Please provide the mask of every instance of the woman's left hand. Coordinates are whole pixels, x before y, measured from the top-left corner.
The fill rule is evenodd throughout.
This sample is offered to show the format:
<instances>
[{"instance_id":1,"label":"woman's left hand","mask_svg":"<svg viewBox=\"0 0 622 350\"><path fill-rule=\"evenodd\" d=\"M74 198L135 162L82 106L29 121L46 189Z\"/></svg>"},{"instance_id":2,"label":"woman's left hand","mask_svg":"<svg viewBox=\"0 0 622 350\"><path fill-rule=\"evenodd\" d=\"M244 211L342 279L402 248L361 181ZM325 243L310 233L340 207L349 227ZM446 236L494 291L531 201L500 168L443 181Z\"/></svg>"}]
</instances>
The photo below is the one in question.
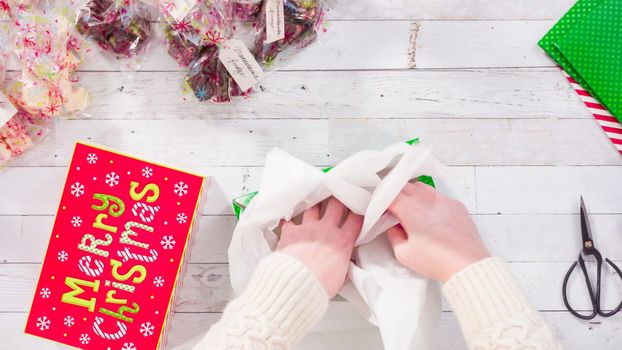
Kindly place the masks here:
<instances>
[{"instance_id":1,"label":"woman's left hand","mask_svg":"<svg viewBox=\"0 0 622 350\"><path fill-rule=\"evenodd\" d=\"M334 297L344 285L355 241L360 233L363 221L363 217L350 212L344 205L332 196L328 201L324 215L320 217L320 208L318 204L303 213L302 223L297 225L291 221L283 223L281 229L281 238L277 246L277 251L290 255L298 259L312 271L325 288L327 293L330 298ZM346 219L341 223L347 211Z\"/></svg>"}]
</instances>

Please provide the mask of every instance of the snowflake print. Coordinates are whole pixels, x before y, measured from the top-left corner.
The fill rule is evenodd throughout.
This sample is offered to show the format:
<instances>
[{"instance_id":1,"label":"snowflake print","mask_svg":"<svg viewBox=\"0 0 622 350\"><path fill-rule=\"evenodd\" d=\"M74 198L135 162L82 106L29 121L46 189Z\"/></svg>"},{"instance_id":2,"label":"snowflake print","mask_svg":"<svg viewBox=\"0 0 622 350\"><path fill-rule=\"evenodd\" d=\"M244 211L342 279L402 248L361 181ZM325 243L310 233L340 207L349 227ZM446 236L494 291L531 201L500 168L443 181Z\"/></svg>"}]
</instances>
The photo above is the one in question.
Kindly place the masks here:
<instances>
[{"instance_id":1,"label":"snowflake print","mask_svg":"<svg viewBox=\"0 0 622 350\"><path fill-rule=\"evenodd\" d=\"M98 158L96 154L94 153L89 153L86 159L88 164L95 164L97 162Z\"/></svg>"},{"instance_id":2,"label":"snowflake print","mask_svg":"<svg viewBox=\"0 0 622 350\"><path fill-rule=\"evenodd\" d=\"M37 318L36 327L40 329L41 331L48 330L50 327L50 321L46 316L42 316Z\"/></svg>"},{"instance_id":3,"label":"snowflake print","mask_svg":"<svg viewBox=\"0 0 622 350\"><path fill-rule=\"evenodd\" d=\"M200 86L195 93L195 95L197 98L198 99L202 101L202 100L206 98L207 94L207 92L204 86Z\"/></svg>"},{"instance_id":4,"label":"snowflake print","mask_svg":"<svg viewBox=\"0 0 622 350\"><path fill-rule=\"evenodd\" d=\"M135 348L134 343L130 342L131 343L124 343L124 344L121 350L136 350L136 346Z\"/></svg>"},{"instance_id":5,"label":"snowflake print","mask_svg":"<svg viewBox=\"0 0 622 350\"><path fill-rule=\"evenodd\" d=\"M72 327L75 323L74 318L71 316L66 316L64 319L64 325L68 327Z\"/></svg>"},{"instance_id":6,"label":"snowflake print","mask_svg":"<svg viewBox=\"0 0 622 350\"><path fill-rule=\"evenodd\" d=\"M68 260L68 254L65 250L61 251L57 254L57 259L62 262L64 262Z\"/></svg>"},{"instance_id":7,"label":"snowflake print","mask_svg":"<svg viewBox=\"0 0 622 350\"><path fill-rule=\"evenodd\" d=\"M79 340L81 344L89 344L90 340L90 336L87 334L81 334Z\"/></svg>"},{"instance_id":8,"label":"snowflake print","mask_svg":"<svg viewBox=\"0 0 622 350\"><path fill-rule=\"evenodd\" d=\"M176 242L173 237L169 235L170 236L164 236L160 242L163 248L163 249L168 250L172 249L175 246Z\"/></svg>"},{"instance_id":9,"label":"snowflake print","mask_svg":"<svg viewBox=\"0 0 622 350\"><path fill-rule=\"evenodd\" d=\"M72 226L75 227L79 227L81 226L83 221L82 220L80 216L74 216L71 221Z\"/></svg>"},{"instance_id":10,"label":"snowflake print","mask_svg":"<svg viewBox=\"0 0 622 350\"><path fill-rule=\"evenodd\" d=\"M153 169L149 167L146 167L142 169L142 176L146 178L150 178L153 174Z\"/></svg>"},{"instance_id":11,"label":"snowflake print","mask_svg":"<svg viewBox=\"0 0 622 350\"><path fill-rule=\"evenodd\" d=\"M105 183L109 185L111 187L113 187L119 184L119 175L114 172L113 172L106 174L106 178Z\"/></svg>"},{"instance_id":12,"label":"snowflake print","mask_svg":"<svg viewBox=\"0 0 622 350\"><path fill-rule=\"evenodd\" d=\"M163 277L159 276L158 276L154 278L153 283L156 287L162 287L164 285L165 281Z\"/></svg>"},{"instance_id":13,"label":"snowflake print","mask_svg":"<svg viewBox=\"0 0 622 350\"><path fill-rule=\"evenodd\" d=\"M174 193L181 197L188 193L188 185L186 184L182 181L181 181L174 185Z\"/></svg>"},{"instance_id":14,"label":"snowflake print","mask_svg":"<svg viewBox=\"0 0 622 350\"><path fill-rule=\"evenodd\" d=\"M146 337L152 335L154 332L154 326L149 322L145 322L147 323L142 323L140 327L140 333L144 336Z\"/></svg>"},{"instance_id":15,"label":"snowflake print","mask_svg":"<svg viewBox=\"0 0 622 350\"><path fill-rule=\"evenodd\" d=\"M188 33L191 28L191 22L188 20L182 19L182 20L175 24L172 24L173 29L178 32L181 33Z\"/></svg>"},{"instance_id":16,"label":"snowflake print","mask_svg":"<svg viewBox=\"0 0 622 350\"><path fill-rule=\"evenodd\" d=\"M44 299L50 298L51 292L49 288L42 288L40 292L41 297Z\"/></svg>"},{"instance_id":17,"label":"snowflake print","mask_svg":"<svg viewBox=\"0 0 622 350\"><path fill-rule=\"evenodd\" d=\"M181 224L186 223L188 218L186 214L182 213L178 213L176 219L179 224Z\"/></svg>"},{"instance_id":18,"label":"snowflake print","mask_svg":"<svg viewBox=\"0 0 622 350\"><path fill-rule=\"evenodd\" d=\"M210 30L205 33L205 39L209 42L214 45L217 45L223 42L225 38L221 35L221 33L217 31L215 32Z\"/></svg>"},{"instance_id":19,"label":"snowflake print","mask_svg":"<svg viewBox=\"0 0 622 350\"><path fill-rule=\"evenodd\" d=\"M57 112L58 112L59 105L54 103L51 104L51 105L47 107L47 112L52 115L53 115Z\"/></svg>"},{"instance_id":20,"label":"snowflake print","mask_svg":"<svg viewBox=\"0 0 622 350\"><path fill-rule=\"evenodd\" d=\"M71 185L71 194L75 196L75 197L79 197L84 194L84 185L78 182L75 182L75 183Z\"/></svg>"}]
</instances>

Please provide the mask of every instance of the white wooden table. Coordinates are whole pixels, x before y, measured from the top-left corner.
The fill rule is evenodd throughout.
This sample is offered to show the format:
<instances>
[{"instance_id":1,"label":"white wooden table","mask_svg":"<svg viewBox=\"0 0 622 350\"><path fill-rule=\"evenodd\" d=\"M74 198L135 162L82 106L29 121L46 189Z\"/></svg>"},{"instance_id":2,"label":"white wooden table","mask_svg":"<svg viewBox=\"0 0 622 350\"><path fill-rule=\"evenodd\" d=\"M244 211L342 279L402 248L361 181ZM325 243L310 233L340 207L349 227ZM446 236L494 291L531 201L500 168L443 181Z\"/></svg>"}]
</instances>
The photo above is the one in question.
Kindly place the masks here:
<instances>
[{"instance_id":1,"label":"white wooden table","mask_svg":"<svg viewBox=\"0 0 622 350\"><path fill-rule=\"evenodd\" d=\"M177 344L204 331L215 322L232 294L229 284L226 250L236 221L229 206L231 198L258 188L265 153L276 145L317 166L330 165L362 148L378 148L417 136L434 145L436 154L464 179L465 187L459 195L473 215L487 244L494 253L507 259L531 301L544 315L568 349L619 349L622 342L622 315L583 323L565 312L560 293L562 277L579 250L579 195L585 195L597 243L604 255L622 261L622 160L554 65L535 44L574 1L570 0L429 0L397 1L360 0L353 4L341 4L330 13L334 21L321 43L295 57L283 70L270 76L249 100L227 105L212 105L183 100L180 88L183 74L159 45L141 70L131 81L101 62L85 63L81 77L94 96L86 118L59 121L52 137L0 175L0 347L4 349L57 349L57 345L22 334L74 141L84 140L203 172L215 176L180 300L176 307L171 343ZM464 349L458 325L447 305L441 323L442 349ZM581 283L574 283L578 307L588 307ZM609 285L604 297L620 296L621 284Z\"/></svg>"}]
</instances>

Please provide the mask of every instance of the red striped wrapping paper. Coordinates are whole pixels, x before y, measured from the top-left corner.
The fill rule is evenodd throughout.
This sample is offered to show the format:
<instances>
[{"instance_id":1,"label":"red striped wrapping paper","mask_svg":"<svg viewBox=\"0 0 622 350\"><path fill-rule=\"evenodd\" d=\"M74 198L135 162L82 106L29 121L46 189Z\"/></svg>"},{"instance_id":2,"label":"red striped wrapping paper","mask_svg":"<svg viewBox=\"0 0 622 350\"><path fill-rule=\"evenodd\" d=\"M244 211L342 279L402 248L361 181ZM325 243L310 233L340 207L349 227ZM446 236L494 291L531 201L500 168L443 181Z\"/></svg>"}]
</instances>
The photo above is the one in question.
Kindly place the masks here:
<instances>
[{"instance_id":1,"label":"red striped wrapping paper","mask_svg":"<svg viewBox=\"0 0 622 350\"><path fill-rule=\"evenodd\" d=\"M597 100L593 97L579 84L563 70L562 71L572 87L592 114L621 156L622 154L622 124Z\"/></svg>"}]
</instances>

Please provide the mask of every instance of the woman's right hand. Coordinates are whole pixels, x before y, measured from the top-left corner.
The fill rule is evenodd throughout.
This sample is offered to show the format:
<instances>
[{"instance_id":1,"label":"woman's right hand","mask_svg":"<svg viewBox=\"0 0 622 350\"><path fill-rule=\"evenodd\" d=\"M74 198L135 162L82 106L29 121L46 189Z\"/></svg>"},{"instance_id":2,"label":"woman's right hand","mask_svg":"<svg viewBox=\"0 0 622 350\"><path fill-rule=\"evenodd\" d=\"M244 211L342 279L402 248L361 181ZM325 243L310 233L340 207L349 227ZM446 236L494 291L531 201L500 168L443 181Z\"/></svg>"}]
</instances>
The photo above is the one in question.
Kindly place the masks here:
<instances>
[{"instance_id":1,"label":"woman's right hand","mask_svg":"<svg viewBox=\"0 0 622 350\"><path fill-rule=\"evenodd\" d=\"M443 282L447 281L456 273L476 262L490 256L480 237L477 229L468 212L462 203L442 195L432 187L420 182L413 184L408 183L390 206L389 211L398 218L400 224L388 230L388 237L398 261L423 276Z\"/></svg>"}]
</instances>

